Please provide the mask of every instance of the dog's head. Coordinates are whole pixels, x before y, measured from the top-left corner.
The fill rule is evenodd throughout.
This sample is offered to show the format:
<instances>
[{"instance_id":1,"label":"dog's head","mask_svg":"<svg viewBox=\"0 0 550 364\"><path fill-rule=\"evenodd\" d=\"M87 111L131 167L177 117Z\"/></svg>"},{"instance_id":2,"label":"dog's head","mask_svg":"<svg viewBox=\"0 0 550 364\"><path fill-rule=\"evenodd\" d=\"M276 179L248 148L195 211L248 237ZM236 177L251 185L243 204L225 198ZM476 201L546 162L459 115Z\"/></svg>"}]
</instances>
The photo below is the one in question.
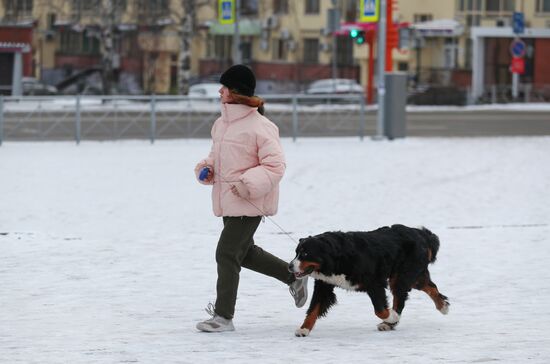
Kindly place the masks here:
<instances>
[{"instance_id":1,"label":"dog's head","mask_svg":"<svg viewBox=\"0 0 550 364\"><path fill-rule=\"evenodd\" d=\"M315 271L317 272L331 270L336 254L333 250L333 245L330 240L325 239L325 234L304 238L299 240L299 244L296 248L296 256L289 264L289 271L295 275L298 278L308 275Z\"/></svg>"}]
</instances>

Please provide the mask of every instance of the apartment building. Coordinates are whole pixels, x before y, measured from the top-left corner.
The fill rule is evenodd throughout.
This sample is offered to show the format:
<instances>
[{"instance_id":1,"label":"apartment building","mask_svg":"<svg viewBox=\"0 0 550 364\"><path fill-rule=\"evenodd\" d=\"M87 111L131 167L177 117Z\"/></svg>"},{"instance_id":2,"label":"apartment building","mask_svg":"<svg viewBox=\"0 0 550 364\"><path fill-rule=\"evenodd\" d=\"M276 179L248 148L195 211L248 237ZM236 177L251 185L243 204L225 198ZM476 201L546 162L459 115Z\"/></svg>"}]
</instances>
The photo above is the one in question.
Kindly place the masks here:
<instances>
[{"instance_id":1,"label":"apartment building","mask_svg":"<svg viewBox=\"0 0 550 364\"><path fill-rule=\"evenodd\" d=\"M550 1L546 0L416 0L406 1L400 0L399 5L399 20L411 22L413 33L409 63L409 73L415 76L419 83L451 85L473 89L474 98L480 98L494 87L501 88L504 93L508 93L512 82L510 45L516 36L512 29L512 16L514 11L524 13L526 31L520 36L527 46L525 57L525 73L519 77L522 84L532 86L534 90L542 90L550 86L550 63L545 61L550 54Z\"/></svg>"},{"instance_id":2,"label":"apartment building","mask_svg":"<svg viewBox=\"0 0 550 364\"><path fill-rule=\"evenodd\" d=\"M17 55L23 60L22 73L55 84L80 73L89 78L98 77L106 63L111 65L118 92L176 93L182 60L183 38L189 39L191 81L216 80L220 73L233 62L233 25L219 24L217 18L218 0L2 0L0 6L0 85L13 75L7 71ZM522 11L525 15L526 33L523 38L528 47L525 72L520 81L542 88L550 84L550 70L544 61L550 52L547 33L550 28L550 0L395 0L392 22L410 30L408 45L392 51L394 70L409 72L412 84L452 85L468 88L475 84L479 96L491 85L509 85L511 76L508 68L510 64L509 44L513 38L510 26L513 11ZM366 86L369 60L369 45L356 45L345 30L334 33L327 32L327 14L330 9L339 9L341 24L352 25L358 22L359 0L241 0L239 27L242 61L250 65L257 74L259 93L301 91L313 80L332 77L335 62L336 77L354 78ZM185 13L182 6L193 4L192 28L185 34ZM84 92L94 88L77 82L78 92ZM479 27L488 30L481 36L476 36ZM477 71L474 78L472 68Z\"/></svg>"},{"instance_id":3,"label":"apartment building","mask_svg":"<svg viewBox=\"0 0 550 364\"><path fill-rule=\"evenodd\" d=\"M259 92L288 92L300 91L305 85L313 80L332 77L332 57L336 53L337 71L338 77L360 79L360 69L353 57L353 42L347 35L338 37L335 53L333 47L332 35L327 32L327 11L334 7L339 7L342 21L357 19L357 1L341 0L334 2L330 0L306 0L296 1L286 0L250 1L242 0L242 4L240 24L242 59L254 69L260 82L258 86ZM232 62L232 45L233 26L225 26L213 25L209 30L209 46L207 54L201 57L200 70L202 74L218 74Z\"/></svg>"}]
</instances>

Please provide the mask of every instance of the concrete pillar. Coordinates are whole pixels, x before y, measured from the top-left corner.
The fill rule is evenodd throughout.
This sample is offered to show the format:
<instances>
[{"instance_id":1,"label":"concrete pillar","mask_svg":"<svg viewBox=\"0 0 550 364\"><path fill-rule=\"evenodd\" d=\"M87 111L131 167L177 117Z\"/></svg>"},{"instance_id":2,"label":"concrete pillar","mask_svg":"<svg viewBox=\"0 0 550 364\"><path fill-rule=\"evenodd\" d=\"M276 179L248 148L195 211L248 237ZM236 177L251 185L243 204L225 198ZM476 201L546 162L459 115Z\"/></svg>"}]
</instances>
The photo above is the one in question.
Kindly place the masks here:
<instances>
[{"instance_id":1,"label":"concrete pillar","mask_svg":"<svg viewBox=\"0 0 550 364\"><path fill-rule=\"evenodd\" d=\"M481 97L483 93L484 83L484 38L479 36L473 35L472 49L473 53L472 68L472 97L474 101Z\"/></svg>"},{"instance_id":2,"label":"concrete pillar","mask_svg":"<svg viewBox=\"0 0 550 364\"><path fill-rule=\"evenodd\" d=\"M20 52L15 52L14 55L13 69L12 82L12 96L22 96L22 78L23 74L22 53Z\"/></svg>"}]
</instances>

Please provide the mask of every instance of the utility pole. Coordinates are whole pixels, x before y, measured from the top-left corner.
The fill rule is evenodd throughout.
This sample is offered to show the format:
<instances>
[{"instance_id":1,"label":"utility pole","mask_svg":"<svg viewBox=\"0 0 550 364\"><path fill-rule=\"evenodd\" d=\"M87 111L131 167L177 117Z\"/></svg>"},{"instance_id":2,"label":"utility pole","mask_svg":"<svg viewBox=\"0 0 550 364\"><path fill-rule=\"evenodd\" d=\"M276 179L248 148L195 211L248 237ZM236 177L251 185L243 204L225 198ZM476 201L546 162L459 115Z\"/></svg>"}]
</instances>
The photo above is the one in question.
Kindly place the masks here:
<instances>
[{"instance_id":1,"label":"utility pole","mask_svg":"<svg viewBox=\"0 0 550 364\"><path fill-rule=\"evenodd\" d=\"M188 95L190 85L191 63L191 43L195 20L195 0L182 0L182 8L184 12L180 28L180 46L178 80L178 91L180 95Z\"/></svg>"},{"instance_id":2,"label":"utility pole","mask_svg":"<svg viewBox=\"0 0 550 364\"><path fill-rule=\"evenodd\" d=\"M234 46L233 55L233 64L238 64L242 63L240 40L239 26L240 18L240 6L241 0L235 0L235 18L234 25L233 48Z\"/></svg>"},{"instance_id":3,"label":"utility pole","mask_svg":"<svg viewBox=\"0 0 550 364\"><path fill-rule=\"evenodd\" d=\"M107 0L102 18L102 27L100 36L102 40L102 64L103 68L102 70L103 92L107 95L111 94L113 90L114 72L114 61L115 57L114 42L115 12L115 8L112 0Z\"/></svg>"},{"instance_id":4,"label":"utility pole","mask_svg":"<svg viewBox=\"0 0 550 364\"><path fill-rule=\"evenodd\" d=\"M378 36L377 43L378 41L377 60L377 72L378 78L377 83L378 87L377 91L378 97L377 130L376 139L384 139L385 109L385 96L386 92L385 85L385 62L386 48L387 4L386 0L380 0L380 12L378 24Z\"/></svg>"},{"instance_id":5,"label":"utility pole","mask_svg":"<svg viewBox=\"0 0 550 364\"><path fill-rule=\"evenodd\" d=\"M332 0L333 9L328 10L332 13L329 16L329 28L332 33L332 78L335 79L337 78L337 37L335 32L340 29L340 10L338 7L338 0ZM336 87L334 84L334 88Z\"/></svg>"}]
</instances>

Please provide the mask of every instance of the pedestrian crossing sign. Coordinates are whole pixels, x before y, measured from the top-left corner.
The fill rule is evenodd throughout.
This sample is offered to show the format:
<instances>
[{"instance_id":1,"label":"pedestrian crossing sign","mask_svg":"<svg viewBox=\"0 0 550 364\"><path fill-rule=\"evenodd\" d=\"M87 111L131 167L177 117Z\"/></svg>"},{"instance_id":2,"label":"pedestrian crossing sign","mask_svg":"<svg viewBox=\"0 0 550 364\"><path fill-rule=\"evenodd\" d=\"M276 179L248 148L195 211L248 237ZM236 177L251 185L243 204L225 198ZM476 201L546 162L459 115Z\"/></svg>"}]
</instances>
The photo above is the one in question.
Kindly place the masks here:
<instances>
[{"instance_id":1,"label":"pedestrian crossing sign","mask_svg":"<svg viewBox=\"0 0 550 364\"><path fill-rule=\"evenodd\" d=\"M235 0L218 0L218 19L220 24L233 24L235 21Z\"/></svg>"},{"instance_id":2,"label":"pedestrian crossing sign","mask_svg":"<svg viewBox=\"0 0 550 364\"><path fill-rule=\"evenodd\" d=\"M379 18L379 0L361 0L360 7L360 22L378 22Z\"/></svg>"}]
</instances>

